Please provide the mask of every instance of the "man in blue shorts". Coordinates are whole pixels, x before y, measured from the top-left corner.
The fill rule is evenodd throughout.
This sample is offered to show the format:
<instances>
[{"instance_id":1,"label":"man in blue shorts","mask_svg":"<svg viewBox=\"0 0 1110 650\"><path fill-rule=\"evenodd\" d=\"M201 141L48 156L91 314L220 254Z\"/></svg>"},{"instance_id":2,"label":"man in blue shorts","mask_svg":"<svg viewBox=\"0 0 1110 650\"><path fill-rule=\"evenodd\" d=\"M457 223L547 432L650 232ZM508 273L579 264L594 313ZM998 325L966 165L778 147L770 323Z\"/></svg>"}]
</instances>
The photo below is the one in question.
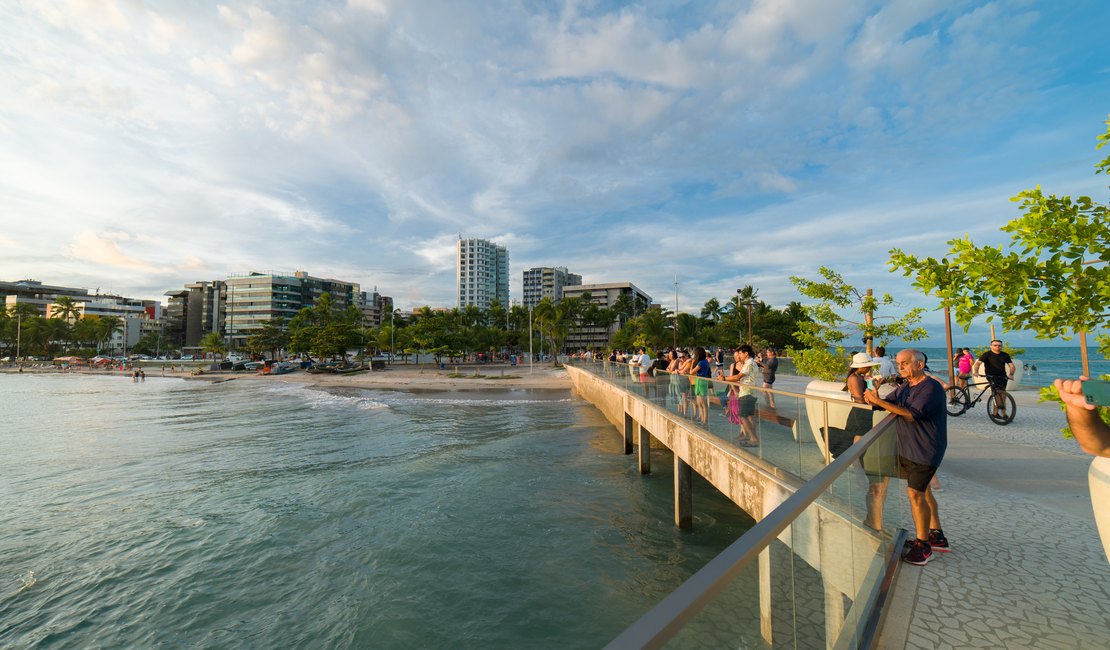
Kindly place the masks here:
<instances>
[{"instance_id":1,"label":"man in blue shorts","mask_svg":"<svg viewBox=\"0 0 1110 650\"><path fill-rule=\"evenodd\" d=\"M896 415L896 446L899 476L907 481L907 492L915 527L916 537L903 559L910 564L923 565L932 559L934 551L947 553L950 549L941 527L937 504L929 485L943 458L947 444L945 393L939 382L925 374L925 357L919 350L907 349L897 353L896 362L900 376L905 380L885 401L873 389L865 392L864 398L866 402Z\"/></svg>"}]
</instances>

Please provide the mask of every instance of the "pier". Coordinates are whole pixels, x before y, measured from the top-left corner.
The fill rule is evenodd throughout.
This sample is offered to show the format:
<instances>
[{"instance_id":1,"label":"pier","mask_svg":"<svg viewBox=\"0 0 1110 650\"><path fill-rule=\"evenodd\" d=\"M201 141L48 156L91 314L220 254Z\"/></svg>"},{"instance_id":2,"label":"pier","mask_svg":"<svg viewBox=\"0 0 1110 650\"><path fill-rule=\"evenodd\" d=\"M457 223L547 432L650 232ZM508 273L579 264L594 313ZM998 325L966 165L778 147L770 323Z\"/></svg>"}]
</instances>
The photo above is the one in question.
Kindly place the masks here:
<instances>
[{"instance_id":1,"label":"pier","mask_svg":"<svg viewBox=\"0 0 1110 650\"><path fill-rule=\"evenodd\" d=\"M831 464L804 414L806 396L776 393L778 418L759 418L761 448L754 451L733 444L734 429L715 411L706 425L676 411L665 376L648 385L638 384L623 367L605 370L598 366L568 368L578 395L595 405L623 436L625 453L634 454L641 473L651 472L649 447L669 449L675 466L675 526L689 527L698 496L691 493L690 473L696 472L759 522L750 531L612 643L611 647L713 646L754 647L769 646L915 648L1005 647L1103 648L1110 637L1110 571L1091 518L1085 480L1089 460L1058 432L1064 417L1052 406L1038 405L1032 391L1020 392L1018 421L1001 429L980 413L949 419L949 450L939 475L946 486L937 497L954 550L923 567L901 565L899 552L910 523L903 484L892 478L883 507L883 529L879 534L861 525L864 509L859 462L865 452L855 447ZM877 447L894 432L879 425L856 446Z\"/></svg>"}]
</instances>

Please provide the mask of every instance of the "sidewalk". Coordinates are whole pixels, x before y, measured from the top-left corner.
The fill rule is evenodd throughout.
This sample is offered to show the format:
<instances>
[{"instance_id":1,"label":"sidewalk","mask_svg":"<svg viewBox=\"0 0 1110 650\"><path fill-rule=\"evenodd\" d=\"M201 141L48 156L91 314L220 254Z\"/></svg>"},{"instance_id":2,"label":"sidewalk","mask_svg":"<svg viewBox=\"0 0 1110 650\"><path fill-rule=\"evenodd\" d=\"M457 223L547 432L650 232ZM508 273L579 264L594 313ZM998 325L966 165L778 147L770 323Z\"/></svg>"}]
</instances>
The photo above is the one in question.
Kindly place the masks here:
<instances>
[{"instance_id":1,"label":"sidewalk","mask_svg":"<svg viewBox=\"0 0 1110 650\"><path fill-rule=\"evenodd\" d=\"M1058 648L1062 650L1110 647L1110 565L1103 551L1093 519L1087 484L1087 470L1092 458L1082 453L1074 440L1064 440L1059 432L1066 422L1057 405L1038 405L1036 391L1014 391L1018 406L1016 421L1005 427L992 424L982 404L958 418L949 418L949 447L939 473L943 488L937 495L943 527L954 551L937 555L925 568L902 563L879 642L879 648Z\"/></svg>"}]
</instances>

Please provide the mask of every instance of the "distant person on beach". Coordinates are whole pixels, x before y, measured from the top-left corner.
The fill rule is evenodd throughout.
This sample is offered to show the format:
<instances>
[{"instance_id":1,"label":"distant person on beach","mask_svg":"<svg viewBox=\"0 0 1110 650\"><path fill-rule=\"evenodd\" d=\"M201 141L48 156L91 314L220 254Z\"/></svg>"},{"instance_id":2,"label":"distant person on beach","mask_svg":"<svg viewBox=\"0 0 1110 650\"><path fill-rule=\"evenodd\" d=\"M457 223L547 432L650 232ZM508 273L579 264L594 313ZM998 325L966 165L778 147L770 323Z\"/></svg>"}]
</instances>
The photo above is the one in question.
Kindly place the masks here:
<instances>
[{"instance_id":1,"label":"distant person on beach","mask_svg":"<svg viewBox=\"0 0 1110 650\"><path fill-rule=\"evenodd\" d=\"M756 360L757 365L760 367L762 376L762 387L768 389L772 389L775 382L777 369L779 363L775 349L768 346ZM776 407L773 394L769 390L764 392L764 396L770 409Z\"/></svg>"},{"instance_id":2,"label":"distant person on beach","mask_svg":"<svg viewBox=\"0 0 1110 650\"><path fill-rule=\"evenodd\" d=\"M1087 403L1083 391L1083 382L1088 381L1088 377L1082 376L1075 380L1056 379L1054 385L1065 407L1068 425L1083 451L1096 457L1092 463L1088 474L1092 501L1110 502L1110 456L1110 427L1101 417L1097 406ZM1105 507L1094 512L1096 522L1106 555L1110 559L1110 514Z\"/></svg>"},{"instance_id":3,"label":"distant person on beach","mask_svg":"<svg viewBox=\"0 0 1110 650\"><path fill-rule=\"evenodd\" d=\"M903 559L908 563L921 566L932 560L933 551L946 552L950 550L940 522L938 506L929 485L943 459L947 445L947 414L945 410L945 393L939 382L925 374L925 357L919 350L905 349L898 353L896 361L903 383L889 395L889 401L880 398L874 389L867 390L863 396L866 402L896 415L896 448L899 476L907 480L907 493L914 521L916 537Z\"/></svg>"},{"instance_id":4,"label":"distant person on beach","mask_svg":"<svg viewBox=\"0 0 1110 650\"><path fill-rule=\"evenodd\" d=\"M1014 378L1015 366L1009 354L1002 350L1002 341L996 339L991 341L989 350L985 351L974 363L972 373L977 374L980 367L984 366L984 373L989 384L1000 391L1005 391L1009 380ZM1005 413L1006 405L1003 392L995 392L995 404L990 407L995 414Z\"/></svg>"}]
</instances>

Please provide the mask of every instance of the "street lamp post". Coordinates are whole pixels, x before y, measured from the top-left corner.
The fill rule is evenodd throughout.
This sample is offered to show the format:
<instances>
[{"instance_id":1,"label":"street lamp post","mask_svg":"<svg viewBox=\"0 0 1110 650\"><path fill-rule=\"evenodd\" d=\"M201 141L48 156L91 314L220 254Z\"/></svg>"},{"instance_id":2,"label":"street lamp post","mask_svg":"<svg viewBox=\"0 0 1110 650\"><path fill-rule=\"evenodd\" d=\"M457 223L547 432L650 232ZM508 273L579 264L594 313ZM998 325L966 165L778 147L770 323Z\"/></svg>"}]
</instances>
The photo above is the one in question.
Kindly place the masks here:
<instances>
[{"instance_id":1,"label":"street lamp post","mask_svg":"<svg viewBox=\"0 0 1110 650\"><path fill-rule=\"evenodd\" d=\"M394 354L394 345L395 323L395 309L394 310L391 305L391 342L390 365L392 365L393 358Z\"/></svg>"},{"instance_id":2,"label":"street lamp post","mask_svg":"<svg viewBox=\"0 0 1110 650\"><path fill-rule=\"evenodd\" d=\"M533 372L533 348L532 305L529 305L529 368L530 376Z\"/></svg>"}]
</instances>

